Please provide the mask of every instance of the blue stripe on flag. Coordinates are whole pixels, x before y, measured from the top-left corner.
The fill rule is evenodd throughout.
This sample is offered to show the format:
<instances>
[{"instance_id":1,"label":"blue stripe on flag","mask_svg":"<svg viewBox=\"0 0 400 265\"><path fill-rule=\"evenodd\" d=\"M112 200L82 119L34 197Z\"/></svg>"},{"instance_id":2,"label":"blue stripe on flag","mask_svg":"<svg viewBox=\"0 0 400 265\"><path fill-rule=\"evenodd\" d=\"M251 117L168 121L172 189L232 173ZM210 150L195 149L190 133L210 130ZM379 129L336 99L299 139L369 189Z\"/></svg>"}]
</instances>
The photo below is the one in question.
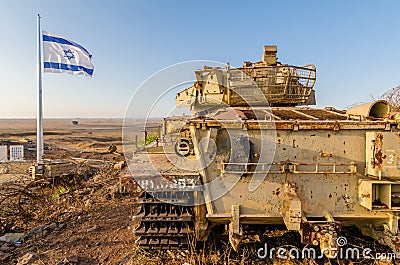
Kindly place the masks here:
<instances>
[{"instance_id":1,"label":"blue stripe on flag","mask_svg":"<svg viewBox=\"0 0 400 265\"><path fill-rule=\"evenodd\" d=\"M43 35L43 41L55 42L57 43L69 45L75 46L83 50L91 57L91 55L85 48L78 44L71 41L67 40L63 38L46 35Z\"/></svg>"},{"instance_id":2,"label":"blue stripe on flag","mask_svg":"<svg viewBox=\"0 0 400 265\"><path fill-rule=\"evenodd\" d=\"M44 62L44 68L48 68L64 70L77 71L81 71L85 72L91 76L93 75L94 69L90 69L82 66L73 65L60 63L50 62Z\"/></svg>"}]
</instances>

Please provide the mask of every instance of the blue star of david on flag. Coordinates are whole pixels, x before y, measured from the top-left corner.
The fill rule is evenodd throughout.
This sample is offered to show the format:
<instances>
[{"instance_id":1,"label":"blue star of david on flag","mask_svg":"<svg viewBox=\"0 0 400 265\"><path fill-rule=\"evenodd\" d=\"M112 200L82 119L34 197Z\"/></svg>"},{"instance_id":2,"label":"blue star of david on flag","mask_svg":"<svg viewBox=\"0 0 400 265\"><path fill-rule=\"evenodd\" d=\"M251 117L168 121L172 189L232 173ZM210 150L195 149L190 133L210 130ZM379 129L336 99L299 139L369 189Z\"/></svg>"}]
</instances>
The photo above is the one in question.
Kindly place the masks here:
<instances>
[{"instance_id":1,"label":"blue star of david on flag","mask_svg":"<svg viewBox=\"0 0 400 265\"><path fill-rule=\"evenodd\" d=\"M63 50L65 55L64 57L65 57L69 60L73 59L74 58L75 58L73 50L72 52L71 49L67 49L69 50Z\"/></svg>"}]
</instances>

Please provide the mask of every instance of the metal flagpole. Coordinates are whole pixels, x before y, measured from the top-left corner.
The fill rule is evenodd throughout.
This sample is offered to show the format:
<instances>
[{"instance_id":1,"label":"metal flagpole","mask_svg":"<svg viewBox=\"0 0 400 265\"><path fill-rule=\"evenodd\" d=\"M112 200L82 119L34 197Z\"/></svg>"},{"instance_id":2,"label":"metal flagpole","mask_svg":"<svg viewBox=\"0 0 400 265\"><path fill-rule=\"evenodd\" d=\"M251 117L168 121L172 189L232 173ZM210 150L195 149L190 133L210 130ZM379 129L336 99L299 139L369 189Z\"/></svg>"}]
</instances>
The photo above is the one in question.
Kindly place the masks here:
<instances>
[{"instance_id":1,"label":"metal flagpole","mask_svg":"<svg viewBox=\"0 0 400 265\"><path fill-rule=\"evenodd\" d=\"M37 76L38 80L37 87L38 88L37 95L37 141L36 145L37 153L37 162L40 162L42 160L43 152L43 123L42 100L42 51L41 53L42 44L41 46L42 40L42 35L40 21L41 18L39 13L37 17L38 31L38 48L37 46L38 54Z\"/></svg>"}]
</instances>

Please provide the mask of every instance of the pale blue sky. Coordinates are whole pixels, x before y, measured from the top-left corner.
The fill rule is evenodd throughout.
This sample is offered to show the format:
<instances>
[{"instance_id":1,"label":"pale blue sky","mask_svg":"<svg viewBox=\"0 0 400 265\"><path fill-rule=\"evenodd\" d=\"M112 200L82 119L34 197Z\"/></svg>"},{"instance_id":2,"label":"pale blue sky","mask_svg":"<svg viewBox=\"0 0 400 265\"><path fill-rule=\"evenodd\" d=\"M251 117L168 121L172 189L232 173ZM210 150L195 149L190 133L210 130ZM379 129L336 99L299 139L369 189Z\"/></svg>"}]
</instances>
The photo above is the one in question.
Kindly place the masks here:
<instances>
[{"instance_id":1,"label":"pale blue sky","mask_svg":"<svg viewBox=\"0 0 400 265\"><path fill-rule=\"evenodd\" d=\"M102 1L13 1L0 2L0 29L1 37L0 87L2 94L0 101L0 117L36 117L36 15L40 12L44 30L70 39L82 45L92 53L96 72L93 78L63 74L44 74L44 117L123 117L131 96L141 83L152 74L170 65L189 60L210 60L229 63L233 66L241 66L243 61L257 61L261 59L262 45L277 44L279 61L299 66L313 62L317 67L317 82L316 86L318 107L329 106L344 108L357 102L365 102L381 96L384 91L398 85L400 81L399 17L400 1ZM141 111L153 102L136 102L137 116L145 116ZM175 102L171 102L167 109L173 107Z\"/></svg>"}]
</instances>

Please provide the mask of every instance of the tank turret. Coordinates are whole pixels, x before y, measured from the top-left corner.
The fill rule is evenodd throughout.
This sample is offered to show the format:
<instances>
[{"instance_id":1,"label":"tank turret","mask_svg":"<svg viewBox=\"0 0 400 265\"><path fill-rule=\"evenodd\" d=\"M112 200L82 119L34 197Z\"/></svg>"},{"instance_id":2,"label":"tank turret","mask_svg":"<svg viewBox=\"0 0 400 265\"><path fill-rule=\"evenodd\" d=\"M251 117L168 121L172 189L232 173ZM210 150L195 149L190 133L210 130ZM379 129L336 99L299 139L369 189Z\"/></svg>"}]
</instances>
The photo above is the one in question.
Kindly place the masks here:
<instances>
[{"instance_id":1,"label":"tank turret","mask_svg":"<svg viewBox=\"0 0 400 265\"><path fill-rule=\"evenodd\" d=\"M176 94L176 105L180 107L185 106L189 106L193 114L221 105L228 105L234 107L257 106L283 106L316 105L314 86L316 79L316 67L311 64L303 66L294 66L278 62L276 56L277 50L277 46L264 46L264 53L262 57L262 61L256 62L244 62L243 68L231 68L228 63L225 68L204 66L204 69L195 71L196 77L196 82L190 87Z\"/></svg>"}]
</instances>

